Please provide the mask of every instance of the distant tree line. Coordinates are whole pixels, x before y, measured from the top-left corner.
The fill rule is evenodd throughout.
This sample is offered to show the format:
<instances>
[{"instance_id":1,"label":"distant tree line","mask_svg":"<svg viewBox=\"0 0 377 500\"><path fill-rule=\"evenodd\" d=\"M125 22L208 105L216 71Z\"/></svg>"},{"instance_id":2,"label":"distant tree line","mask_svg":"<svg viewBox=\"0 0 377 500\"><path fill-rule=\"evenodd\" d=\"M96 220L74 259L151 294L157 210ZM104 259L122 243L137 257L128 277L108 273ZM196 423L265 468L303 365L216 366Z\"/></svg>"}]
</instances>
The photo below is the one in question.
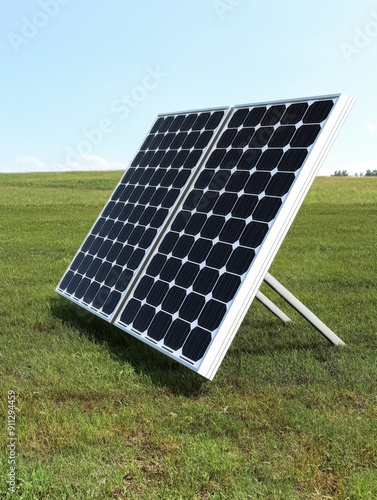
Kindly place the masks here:
<instances>
[{"instance_id":1,"label":"distant tree line","mask_svg":"<svg viewBox=\"0 0 377 500\"><path fill-rule=\"evenodd\" d=\"M362 172L358 174L359 173L356 173L352 176L357 177L368 177L377 176L377 169L372 170L368 169L367 169L365 173ZM345 177L349 176L348 172L345 170L337 170L330 176L340 176Z\"/></svg>"},{"instance_id":2,"label":"distant tree line","mask_svg":"<svg viewBox=\"0 0 377 500\"><path fill-rule=\"evenodd\" d=\"M344 177L349 175L347 171L345 170L336 170L332 176L340 176Z\"/></svg>"}]
</instances>

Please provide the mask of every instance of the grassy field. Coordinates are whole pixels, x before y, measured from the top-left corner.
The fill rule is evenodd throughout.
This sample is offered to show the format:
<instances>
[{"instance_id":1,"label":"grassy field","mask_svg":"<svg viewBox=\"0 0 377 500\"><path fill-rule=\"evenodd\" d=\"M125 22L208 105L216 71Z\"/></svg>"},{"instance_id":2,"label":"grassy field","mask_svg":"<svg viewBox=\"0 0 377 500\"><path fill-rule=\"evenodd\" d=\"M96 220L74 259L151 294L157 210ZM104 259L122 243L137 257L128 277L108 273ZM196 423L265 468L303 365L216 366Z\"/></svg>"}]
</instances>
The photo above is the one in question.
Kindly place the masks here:
<instances>
[{"instance_id":1,"label":"grassy field","mask_svg":"<svg viewBox=\"0 0 377 500\"><path fill-rule=\"evenodd\" d=\"M344 347L334 347L263 286L263 290L295 320L286 326L255 301L212 383L207 381L53 293L54 288L122 173L79 173L0 175L0 369L1 413L0 498L41 499L231 499L377 499L377 248L376 244L377 178L317 178L270 271L306 304L348 344ZM8 494L9 457L7 419L7 390L16 391L17 494Z\"/></svg>"}]
</instances>

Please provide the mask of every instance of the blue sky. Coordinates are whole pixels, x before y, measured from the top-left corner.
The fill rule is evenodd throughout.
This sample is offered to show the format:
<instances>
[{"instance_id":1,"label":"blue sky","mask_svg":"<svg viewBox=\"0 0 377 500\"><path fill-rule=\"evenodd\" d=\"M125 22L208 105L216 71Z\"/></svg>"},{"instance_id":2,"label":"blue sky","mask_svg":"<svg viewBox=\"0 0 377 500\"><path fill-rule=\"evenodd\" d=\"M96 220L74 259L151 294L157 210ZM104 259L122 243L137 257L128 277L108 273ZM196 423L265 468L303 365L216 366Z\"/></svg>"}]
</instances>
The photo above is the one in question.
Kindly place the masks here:
<instances>
[{"instance_id":1,"label":"blue sky","mask_svg":"<svg viewBox=\"0 0 377 500\"><path fill-rule=\"evenodd\" d=\"M123 169L130 162L154 119L160 113L342 92L354 96L357 100L321 171L325 176L338 169L346 169L351 173L377 168L377 2L346 0L306 2L292 0L258 3L247 0L181 0L127 2L119 0L95 2L87 0L19 0L7 3L0 20L1 110L0 172L75 169Z\"/></svg>"}]
</instances>

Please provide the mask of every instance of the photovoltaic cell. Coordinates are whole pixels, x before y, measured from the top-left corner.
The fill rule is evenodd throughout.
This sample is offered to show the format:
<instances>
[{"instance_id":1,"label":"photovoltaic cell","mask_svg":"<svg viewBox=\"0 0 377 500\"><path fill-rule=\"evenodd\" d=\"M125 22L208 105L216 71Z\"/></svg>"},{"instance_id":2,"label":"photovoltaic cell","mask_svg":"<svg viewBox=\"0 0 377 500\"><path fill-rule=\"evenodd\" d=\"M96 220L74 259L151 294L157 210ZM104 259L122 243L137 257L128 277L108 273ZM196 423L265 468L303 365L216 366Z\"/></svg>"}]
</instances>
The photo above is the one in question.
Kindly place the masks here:
<instances>
[{"instance_id":1,"label":"photovoltaic cell","mask_svg":"<svg viewBox=\"0 0 377 500\"><path fill-rule=\"evenodd\" d=\"M92 311L107 318L117 326L208 378L213 378L295 215L318 170L339 126L348 112L352 100L344 96L333 96L263 104L239 106L228 111L224 109L159 116L136 156L60 283L58 292Z\"/></svg>"},{"instance_id":2,"label":"photovoltaic cell","mask_svg":"<svg viewBox=\"0 0 377 500\"><path fill-rule=\"evenodd\" d=\"M57 288L58 292L101 316L110 318L120 303L125 292L140 268L157 235L162 229L189 180L193 174L224 117L225 109L185 113L174 116L168 115L158 117L142 145L83 244ZM136 324L145 325L144 321Z\"/></svg>"}]
</instances>

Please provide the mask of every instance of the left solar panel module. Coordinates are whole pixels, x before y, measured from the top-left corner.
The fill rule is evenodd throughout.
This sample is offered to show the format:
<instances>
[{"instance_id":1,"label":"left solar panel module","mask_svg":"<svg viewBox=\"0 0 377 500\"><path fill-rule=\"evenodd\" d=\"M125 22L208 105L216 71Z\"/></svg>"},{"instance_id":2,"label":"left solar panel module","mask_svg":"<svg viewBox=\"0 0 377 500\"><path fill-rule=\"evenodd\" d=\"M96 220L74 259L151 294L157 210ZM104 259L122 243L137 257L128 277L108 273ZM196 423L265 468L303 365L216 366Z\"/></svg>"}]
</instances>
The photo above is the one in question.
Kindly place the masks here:
<instances>
[{"instance_id":1,"label":"left solar panel module","mask_svg":"<svg viewBox=\"0 0 377 500\"><path fill-rule=\"evenodd\" d=\"M187 187L210 151L212 142L216 139L221 124L228 112L228 107L215 109L186 112L158 116L136 155L79 249L56 289L58 293L91 312L111 322L123 302L129 288L137 277L149 252L153 250L157 235L163 231L169 222L175 207L181 200L187 191Z\"/></svg>"}]
</instances>

